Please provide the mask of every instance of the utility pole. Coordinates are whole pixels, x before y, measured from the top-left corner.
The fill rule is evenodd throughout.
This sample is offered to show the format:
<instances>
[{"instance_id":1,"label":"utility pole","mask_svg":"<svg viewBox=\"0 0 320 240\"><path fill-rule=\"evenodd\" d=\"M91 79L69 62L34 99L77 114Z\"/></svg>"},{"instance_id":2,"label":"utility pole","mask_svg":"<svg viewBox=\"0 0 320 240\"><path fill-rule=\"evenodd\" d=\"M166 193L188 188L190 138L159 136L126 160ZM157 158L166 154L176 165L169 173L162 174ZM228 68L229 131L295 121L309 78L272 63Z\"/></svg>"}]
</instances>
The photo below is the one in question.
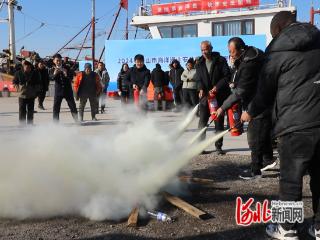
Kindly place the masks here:
<instances>
[{"instance_id":1,"label":"utility pole","mask_svg":"<svg viewBox=\"0 0 320 240\"><path fill-rule=\"evenodd\" d=\"M92 52L93 70L95 69L95 0L91 0L92 2L92 21L91 25L92 23L91 29L92 27Z\"/></svg>"},{"instance_id":2,"label":"utility pole","mask_svg":"<svg viewBox=\"0 0 320 240\"><path fill-rule=\"evenodd\" d=\"M16 3L16 1L14 0L9 0L8 3L8 15L9 33L9 45L10 55L10 59L14 65L16 62L16 55L15 36L15 32L14 13L14 7Z\"/></svg>"},{"instance_id":3,"label":"utility pole","mask_svg":"<svg viewBox=\"0 0 320 240\"><path fill-rule=\"evenodd\" d=\"M126 18L126 26L125 39L128 40L129 38L129 23L128 14L128 10L127 8L127 12L126 15L127 13Z\"/></svg>"}]
</instances>

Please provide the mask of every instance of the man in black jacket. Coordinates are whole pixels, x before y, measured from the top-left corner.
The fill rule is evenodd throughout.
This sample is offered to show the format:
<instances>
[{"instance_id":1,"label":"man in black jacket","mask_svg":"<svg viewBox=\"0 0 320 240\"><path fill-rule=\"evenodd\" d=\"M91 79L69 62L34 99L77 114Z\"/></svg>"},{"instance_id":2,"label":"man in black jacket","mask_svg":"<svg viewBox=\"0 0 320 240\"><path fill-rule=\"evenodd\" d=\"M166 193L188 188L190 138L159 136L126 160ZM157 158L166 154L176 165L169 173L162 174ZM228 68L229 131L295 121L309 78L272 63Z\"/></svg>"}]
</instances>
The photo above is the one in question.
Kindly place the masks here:
<instances>
[{"instance_id":1,"label":"man in black jacket","mask_svg":"<svg viewBox=\"0 0 320 240\"><path fill-rule=\"evenodd\" d=\"M218 52L213 52L211 43L208 41L203 41L201 44L201 48L202 54L196 67L196 75L195 77L198 82L199 86L199 96L200 100L199 109L200 114L199 125L198 124L199 130L207 126L210 115L208 104L208 97L210 93L216 92L216 96L219 107L230 94L230 90L228 84L230 80L230 71L225 58L221 56ZM215 127L216 131L224 131L224 118L223 113L215 123ZM225 154L222 150L223 140L222 138L216 142L215 145L217 152L220 155ZM202 136L203 140L205 137L205 132Z\"/></svg>"},{"instance_id":2,"label":"man in black jacket","mask_svg":"<svg viewBox=\"0 0 320 240\"><path fill-rule=\"evenodd\" d=\"M43 103L45 99L46 95L47 90L48 92L49 84L49 75L48 70L45 65L43 60L40 60L40 61L37 66L37 72L39 73L40 79L40 89L38 97L38 108L42 110L45 110Z\"/></svg>"},{"instance_id":3,"label":"man in black jacket","mask_svg":"<svg viewBox=\"0 0 320 240\"><path fill-rule=\"evenodd\" d=\"M260 114L268 108L273 105L273 133L279 140L278 148L280 157L280 185L279 198L283 201L302 201L303 176L307 171L310 175L310 183L314 215L314 224L309 230L310 234L320 240L320 120L320 61L316 60L320 58L320 31L312 24L296 22L295 15L290 12L281 12L276 14L271 23L271 32L273 39L266 50L266 61L261 73L257 93L250 105L247 113L242 113L242 120L247 121ZM278 225L267 225L267 235L277 239L298 239L296 225L287 223Z\"/></svg>"},{"instance_id":4,"label":"man in black jacket","mask_svg":"<svg viewBox=\"0 0 320 240\"><path fill-rule=\"evenodd\" d=\"M57 54L53 57L54 67L50 69L50 71L49 75L52 80L55 81L55 93L54 97L53 116L54 121L59 121L59 117L62 100L65 99L67 102L72 115L72 116L77 123L78 119L78 115L76 106L75 101L73 95L72 85L71 81L72 81L71 75L68 71L62 64L62 58L60 54Z\"/></svg>"},{"instance_id":5,"label":"man in black jacket","mask_svg":"<svg viewBox=\"0 0 320 240\"><path fill-rule=\"evenodd\" d=\"M33 124L34 107L34 103L39 91L39 75L32 69L32 65L29 61L24 61L22 65L22 69L16 72L13 81L13 83L19 92L20 90L19 99L19 120L21 125L28 124Z\"/></svg>"},{"instance_id":6,"label":"man in black jacket","mask_svg":"<svg viewBox=\"0 0 320 240\"><path fill-rule=\"evenodd\" d=\"M217 116L226 111L237 103L242 107L243 111L247 111L248 105L254 96L257 87L258 77L262 67L264 59L264 54L261 50L251 46L246 46L243 40L237 36L228 40L228 46L230 57L233 61L233 70L232 79L229 85L231 89L232 93L224 102L221 107L217 111ZM253 119L248 126L247 138L251 153L251 169L243 172L240 176L240 178L249 180L261 177L262 173L261 172L273 167L277 164L273 159L273 153L271 141L271 112L268 110Z\"/></svg>"},{"instance_id":7,"label":"man in black jacket","mask_svg":"<svg viewBox=\"0 0 320 240\"><path fill-rule=\"evenodd\" d=\"M166 84L166 77L165 72L161 69L161 65L160 64L156 64L156 66L153 70L151 74L151 81L154 87L154 108L156 112L158 110L159 96L159 95L161 96L162 106L163 110L165 110L166 105L164 97L164 89L163 89Z\"/></svg>"},{"instance_id":8,"label":"man in black jacket","mask_svg":"<svg viewBox=\"0 0 320 240\"><path fill-rule=\"evenodd\" d=\"M144 56L140 54L138 54L134 57L135 65L131 67L127 75L126 75L124 80L127 85L129 85L130 91L130 95L133 96L133 92L134 90L138 90L140 94L140 106L144 108L146 103L146 96L147 90L150 80L150 70L145 66L144 61Z\"/></svg>"},{"instance_id":9,"label":"man in black jacket","mask_svg":"<svg viewBox=\"0 0 320 240\"><path fill-rule=\"evenodd\" d=\"M175 59L176 60L173 60L171 64L172 68L170 69L169 76L170 82L173 88L175 104L176 104L177 109L178 111L180 107L181 108L183 101L183 96L182 89L183 83L181 79L181 76L184 70L181 66L179 61Z\"/></svg>"}]
</instances>

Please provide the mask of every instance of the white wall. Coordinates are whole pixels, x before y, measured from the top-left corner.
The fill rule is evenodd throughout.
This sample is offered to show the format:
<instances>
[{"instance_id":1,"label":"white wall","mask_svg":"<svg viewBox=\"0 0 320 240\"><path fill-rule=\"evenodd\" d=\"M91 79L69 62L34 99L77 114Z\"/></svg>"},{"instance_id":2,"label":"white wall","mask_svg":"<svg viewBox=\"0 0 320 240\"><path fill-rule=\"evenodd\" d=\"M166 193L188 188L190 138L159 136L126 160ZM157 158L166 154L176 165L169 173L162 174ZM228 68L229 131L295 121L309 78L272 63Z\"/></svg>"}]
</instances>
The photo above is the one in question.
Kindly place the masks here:
<instances>
[{"instance_id":1,"label":"white wall","mask_svg":"<svg viewBox=\"0 0 320 240\"><path fill-rule=\"evenodd\" d=\"M202 21L198 23L198 36L201 37L212 36L212 25L210 21L205 21L207 22Z\"/></svg>"},{"instance_id":2,"label":"white wall","mask_svg":"<svg viewBox=\"0 0 320 240\"><path fill-rule=\"evenodd\" d=\"M270 24L273 17L274 16L267 16L263 17L259 17L255 19L255 34L266 34L267 45L271 42L272 38L270 31Z\"/></svg>"}]
</instances>

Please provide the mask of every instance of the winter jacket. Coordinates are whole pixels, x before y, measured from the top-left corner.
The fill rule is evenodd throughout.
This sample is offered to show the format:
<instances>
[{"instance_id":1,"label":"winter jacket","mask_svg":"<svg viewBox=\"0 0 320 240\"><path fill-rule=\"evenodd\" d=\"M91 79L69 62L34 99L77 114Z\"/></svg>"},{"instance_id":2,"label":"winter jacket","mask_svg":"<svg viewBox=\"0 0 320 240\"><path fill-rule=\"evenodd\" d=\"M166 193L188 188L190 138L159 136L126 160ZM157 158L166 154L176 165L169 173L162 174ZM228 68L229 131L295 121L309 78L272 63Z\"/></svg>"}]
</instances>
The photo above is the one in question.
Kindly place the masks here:
<instances>
[{"instance_id":1,"label":"winter jacket","mask_svg":"<svg viewBox=\"0 0 320 240\"><path fill-rule=\"evenodd\" d=\"M218 52L212 52L212 66L209 74L206 65L206 59L202 56L200 57L196 68L196 73L195 77L198 82L198 90L203 90L205 96L208 96L209 91L216 85L217 91L217 96L218 105L221 106L224 100L228 97L230 93L230 89L228 84L230 81L230 70L228 66L225 58L221 56Z\"/></svg>"},{"instance_id":2,"label":"winter jacket","mask_svg":"<svg viewBox=\"0 0 320 240\"><path fill-rule=\"evenodd\" d=\"M183 82L181 80L181 76L184 70L179 64L177 68L172 68L169 73L169 76L170 82L174 89L181 89L183 84Z\"/></svg>"},{"instance_id":3,"label":"winter jacket","mask_svg":"<svg viewBox=\"0 0 320 240\"><path fill-rule=\"evenodd\" d=\"M88 97L91 96L98 96L102 91L102 87L100 82L100 78L97 73L93 72L92 72L88 75L87 76L85 72L81 72L77 74L74 83L74 90L78 97L84 96ZM85 89L83 80L85 77L88 78L88 82L86 83L85 83L87 87ZM92 81L92 85L91 86L89 81Z\"/></svg>"},{"instance_id":4,"label":"winter jacket","mask_svg":"<svg viewBox=\"0 0 320 240\"><path fill-rule=\"evenodd\" d=\"M106 91L109 85L110 79L109 75L107 70L105 69L102 71L101 71L98 69L96 69L95 72L97 73L100 78L100 83L103 91Z\"/></svg>"},{"instance_id":5,"label":"winter jacket","mask_svg":"<svg viewBox=\"0 0 320 240\"><path fill-rule=\"evenodd\" d=\"M135 64L134 66L130 68L128 74L125 75L125 83L130 86L130 89L132 89L133 84L137 85L139 89L143 89L146 92L151 78L150 71L145 65L140 69L136 68Z\"/></svg>"},{"instance_id":6,"label":"winter jacket","mask_svg":"<svg viewBox=\"0 0 320 240\"><path fill-rule=\"evenodd\" d=\"M320 126L320 61L316 60L320 58L320 31L313 25L306 23L294 23L283 29L277 37L272 40L266 50L266 59L261 72L257 93L250 105L248 111L251 116L256 116L270 106L273 106L273 113L274 135L277 137L296 131Z\"/></svg>"},{"instance_id":7,"label":"winter jacket","mask_svg":"<svg viewBox=\"0 0 320 240\"><path fill-rule=\"evenodd\" d=\"M36 98L39 92L40 88L40 78L39 73L33 70L29 73L26 73L22 70L18 70L15 74L13 81L13 83L18 89L20 91L19 98L30 99Z\"/></svg>"},{"instance_id":8,"label":"winter jacket","mask_svg":"<svg viewBox=\"0 0 320 240\"><path fill-rule=\"evenodd\" d=\"M235 84L235 88L232 90L232 94L226 99L221 107L223 110L227 110L235 103L240 102L243 109L247 110L248 105L254 96L256 92L259 76L263 64L264 58L264 54L261 50L254 47L246 47L245 51L242 54L239 59L235 60L233 72L231 79L231 82Z\"/></svg>"},{"instance_id":9,"label":"winter jacket","mask_svg":"<svg viewBox=\"0 0 320 240\"><path fill-rule=\"evenodd\" d=\"M187 89L197 89L198 87L197 82L195 78L196 70L194 69L190 69L192 70L185 69L181 76L181 80L183 81L183 85L182 88Z\"/></svg>"},{"instance_id":10,"label":"winter jacket","mask_svg":"<svg viewBox=\"0 0 320 240\"><path fill-rule=\"evenodd\" d=\"M127 72L121 71L120 71L117 78L117 90L118 88L121 92L124 91L129 91L129 86L127 82L126 83L125 78L128 73L128 70Z\"/></svg>"},{"instance_id":11,"label":"winter jacket","mask_svg":"<svg viewBox=\"0 0 320 240\"><path fill-rule=\"evenodd\" d=\"M55 82L55 96L70 97L74 96L73 95L72 86L72 79L71 75L69 71L67 71L67 76L64 75L62 71L61 71L56 74L54 74L56 67L54 67L49 70L49 78L53 81ZM67 69L63 67L62 67L62 69Z\"/></svg>"},{"instance_id":12,"label":"winter jacket","mask_svg":"<svg viewBox=\"0 0 320 240\"><path fill-rule=\"evenodd\" d=\"M48 69L46 68L42 69L37 69L36 71L38 72L40 79L40 88L41 88L40 90L45 92L48 91L49 83L49 76Z\"/></svg>"},{"instance_id":13,"label":"winter jacket","mask_svg":"<svg viewBox=\"0 0 320 240\"><path fill-rule=\"evenodd\" d=\"M166 84L166 77L165 72L159 67L155 67L157 68L154 68L151 74L151 81L154 87L162 87L166 85L165 82Z\"/></svg>"}]
</instances>

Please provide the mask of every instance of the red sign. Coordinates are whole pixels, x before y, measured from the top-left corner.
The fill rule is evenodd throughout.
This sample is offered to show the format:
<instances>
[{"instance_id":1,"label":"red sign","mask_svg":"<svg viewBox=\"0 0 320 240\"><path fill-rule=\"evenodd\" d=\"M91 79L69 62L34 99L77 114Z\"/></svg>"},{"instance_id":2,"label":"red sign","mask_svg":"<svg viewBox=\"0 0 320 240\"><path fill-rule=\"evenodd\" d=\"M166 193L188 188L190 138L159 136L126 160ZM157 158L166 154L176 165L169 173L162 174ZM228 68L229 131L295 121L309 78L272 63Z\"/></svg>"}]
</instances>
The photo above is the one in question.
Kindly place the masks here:
<instances>
[{"instance_id":1,"label":"red sign","mask_svg":"<svg viewBox=\"0 0 320 240\"><path fill-rule=\"evenodd\" d=\"M189 1L172 3L152 5L152 15L176 14L183 14L196 11L209 11L226 9L237 8L246 8L250 7L259 6L259 0L191 0Z\"/></svg>"}]
</instances>

